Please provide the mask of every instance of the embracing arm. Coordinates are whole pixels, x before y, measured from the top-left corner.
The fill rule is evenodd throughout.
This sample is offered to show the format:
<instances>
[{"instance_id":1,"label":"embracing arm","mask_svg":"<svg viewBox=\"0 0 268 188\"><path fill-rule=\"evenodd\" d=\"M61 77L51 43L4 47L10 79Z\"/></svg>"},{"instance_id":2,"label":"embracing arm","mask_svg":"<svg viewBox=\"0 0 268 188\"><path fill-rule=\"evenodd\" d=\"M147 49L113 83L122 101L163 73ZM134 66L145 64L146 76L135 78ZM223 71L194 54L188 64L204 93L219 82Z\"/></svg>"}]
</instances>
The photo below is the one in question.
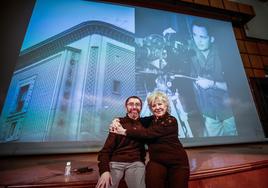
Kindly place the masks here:
<instances>
[{"instance_id":1,"label":"embracing arm","mask_svg":"<svg viewBox=\"0 0 268 188\"><path fill-rule=\"evenodd\" d=\"M160 137L163 136L171 134L175 132L178 132L178 126L177 121L175 117L169 116L168 118L164 120L162 125L157 125L149 126L149 128L145 128L141 126L135 127L133 127L123 128L118 119L115 119L110 126L110 132L113 133L127 136L141 138L143 139ZM148 119L149 121L145 122L147 123L150 122L150 124L152 120Z\"/></svg>"},{"instance_id":2,"label":"embracing arm","mask_svg":"<svg viewBox=\"0 0 268 188\"><path fill-rule=\"evenodd\" d=\"M178 132L178 126L176 118L172 117L168 117L168 119L163 122L163 125L155 125L148 127L150 128L138 127L133 127L126 129L126 135L128 136L142 138L155 138L167 135L172 134L175 132Z\"/></svg>"}]
</instances>

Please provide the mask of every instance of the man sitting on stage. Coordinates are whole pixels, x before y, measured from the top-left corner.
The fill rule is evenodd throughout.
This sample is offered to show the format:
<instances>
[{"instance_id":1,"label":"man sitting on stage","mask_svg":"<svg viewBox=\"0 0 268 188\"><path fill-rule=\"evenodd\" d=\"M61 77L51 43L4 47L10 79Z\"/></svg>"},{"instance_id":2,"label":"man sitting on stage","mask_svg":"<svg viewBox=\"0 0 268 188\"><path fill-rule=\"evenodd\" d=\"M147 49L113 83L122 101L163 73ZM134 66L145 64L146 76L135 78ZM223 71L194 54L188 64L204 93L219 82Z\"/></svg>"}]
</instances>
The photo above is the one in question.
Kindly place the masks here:
<instances>
[{"instance_id":1,"label":"man sitting on stage","mask_svg":"<svg viewBox=\"0 0 268 188\"><path fill-rule=\"evenodd\" d=\"M96 188L117 188L124 175L126 183L129 188L145 188L145 164L144 166L146 151L145 153L144 143L139 140L112 133L109 133L108 137L105 142L104 146L99 153L98 157L99 163L98 163L100 178L97 184ZM136 96L131 96L126 100L125 105L127 111L127 115L123 118L119 118L121 125L125 128L132 126L137 127L142 125L139 120L142 106L142 102L140 98Z\"/></svg>"}]
</instances>

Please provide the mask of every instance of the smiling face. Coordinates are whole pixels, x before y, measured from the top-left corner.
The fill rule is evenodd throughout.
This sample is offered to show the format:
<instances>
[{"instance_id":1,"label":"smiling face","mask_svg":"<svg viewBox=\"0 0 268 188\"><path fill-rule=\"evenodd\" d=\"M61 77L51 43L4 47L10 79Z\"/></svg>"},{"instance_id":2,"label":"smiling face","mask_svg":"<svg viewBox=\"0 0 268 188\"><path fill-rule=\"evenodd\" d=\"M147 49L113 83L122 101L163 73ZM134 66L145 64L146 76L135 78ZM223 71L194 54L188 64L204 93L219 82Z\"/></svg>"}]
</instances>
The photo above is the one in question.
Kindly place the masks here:
<instances>
[{"instance_id":1,"label":"smiling face","mask_svg":"<svg viewBox=\"0 0 268 188\"><path fill-rule=\"evenodd\" d=\"M150 106L151 110L156 117L160 117L166 114L168 109L167 105L163 100L157 99L153 101Z\"/></svg>"},{"instance_id":2,"label":"smiling face","mask_svg":"<svg viewBox=\"0 0 268 188\"><path fill-rule=\"evenodd\" d=\"M139 118L140 113L141 111L142 105L140 100L136 98L132 98L128 99L128 100L126 104L126 107L127 113L130 118L135 119Z\"/></svg>"}]
</instances>

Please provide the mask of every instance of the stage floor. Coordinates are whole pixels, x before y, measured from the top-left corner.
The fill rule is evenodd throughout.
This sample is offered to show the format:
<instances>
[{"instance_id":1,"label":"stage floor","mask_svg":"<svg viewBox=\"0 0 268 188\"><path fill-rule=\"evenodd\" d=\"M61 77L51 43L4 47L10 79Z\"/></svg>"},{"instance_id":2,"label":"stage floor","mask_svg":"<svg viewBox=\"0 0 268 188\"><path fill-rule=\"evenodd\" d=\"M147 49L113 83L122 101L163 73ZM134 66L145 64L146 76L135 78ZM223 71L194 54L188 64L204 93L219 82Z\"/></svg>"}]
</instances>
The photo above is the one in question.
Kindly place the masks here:
<instances>
[{"instance_id":1,"label":"stage floor","mask_svg":"<svg viewBox=\"0 0 268 188\"><path fill-rule=\"evenodd\" d=\"M98 180L97 153L89 154L47 155L35 156L18 156L0 157L0 185L4 186L11 185L36 185L45 184L49 185L64 184L74 185L83 182L86 184L93 184ZM268 167L268 143L261 143L259 144L246 144L234 145L216 146L192 148L188 148L186 149L189 159L191 170L191 175L190 180L195 180L215 176L225 175L229 173ZM67 161L71 161L72 165L72 168L89 167L93 168L93 171L81 174L72 173L70 177L67 178L63 176L65 165Z\"/></svg>"}]
</instances>

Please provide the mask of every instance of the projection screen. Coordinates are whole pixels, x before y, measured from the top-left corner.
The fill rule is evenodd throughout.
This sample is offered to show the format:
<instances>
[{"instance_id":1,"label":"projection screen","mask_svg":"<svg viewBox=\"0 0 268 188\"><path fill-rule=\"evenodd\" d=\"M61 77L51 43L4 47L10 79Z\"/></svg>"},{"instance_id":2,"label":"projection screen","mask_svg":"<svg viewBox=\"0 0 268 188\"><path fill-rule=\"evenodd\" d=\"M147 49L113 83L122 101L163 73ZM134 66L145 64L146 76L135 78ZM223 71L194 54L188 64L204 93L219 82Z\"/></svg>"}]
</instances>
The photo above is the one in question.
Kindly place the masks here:
<instances>
[{"instance_id":1,"label":"projection screen","mask_svg":"<svg viewBox=\"0 0 268 188\"><path fill-rule=\"evenodd\" d=\"M141 97L144 103L141 116L151 115L145 98L154 91L162 91L168 95L171 106L171 114L177 118L179 125L179 138L185 147L264 141L264 135L250 90L238 49L232 27L230 22L159 10L94 1L72 1L68 0L48 1L37 0L32 14L17 63L12 78L0 119L0 146L2 154L53 153L98 151L102 146L108 133L108 126L115 117L125 116L124 100L133 94Z\"/></svg>"}]
</instances>

